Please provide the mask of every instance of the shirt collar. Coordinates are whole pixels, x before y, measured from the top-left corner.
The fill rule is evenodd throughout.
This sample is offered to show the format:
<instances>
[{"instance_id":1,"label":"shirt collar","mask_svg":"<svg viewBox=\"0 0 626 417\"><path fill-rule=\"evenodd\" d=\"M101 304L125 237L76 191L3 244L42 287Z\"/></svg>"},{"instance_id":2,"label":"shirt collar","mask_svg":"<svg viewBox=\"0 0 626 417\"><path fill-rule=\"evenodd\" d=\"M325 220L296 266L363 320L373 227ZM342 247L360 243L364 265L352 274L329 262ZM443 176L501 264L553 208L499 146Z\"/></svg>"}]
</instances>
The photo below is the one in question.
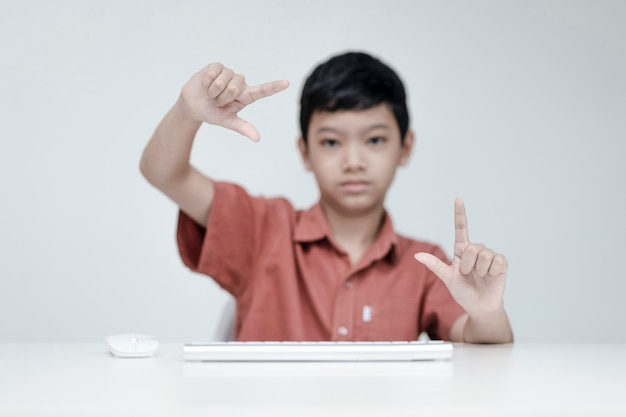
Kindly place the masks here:
<instances>
[{"instance_id":1,"label":"shirt collar","mask_svg":"<svg viewBox=\"0 0 626 417\"><path fill-rule=\"evenodd\" d=\"M296 223L293 238L295 242L302 243L313 242L325 239L332 243L331 232L320 202L319 202L307 210L300 211ZM368 257L374 260L381 259L389 255L394 259L398 241L398 237L393 228L392 220L385 209L383 222L379 232L372 246L368 251Z\"/></svg>"}]
</instances>

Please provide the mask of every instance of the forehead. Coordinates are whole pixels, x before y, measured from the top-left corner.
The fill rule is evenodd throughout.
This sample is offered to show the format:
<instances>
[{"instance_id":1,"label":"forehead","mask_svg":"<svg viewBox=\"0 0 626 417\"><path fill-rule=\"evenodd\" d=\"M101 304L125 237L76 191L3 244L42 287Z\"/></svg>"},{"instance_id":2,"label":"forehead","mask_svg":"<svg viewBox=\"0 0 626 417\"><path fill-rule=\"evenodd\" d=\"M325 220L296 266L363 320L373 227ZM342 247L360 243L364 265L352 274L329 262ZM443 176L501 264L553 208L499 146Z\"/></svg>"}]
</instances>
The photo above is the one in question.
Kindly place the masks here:
<instances>
[{"instance_id":1,"label":"forehead","mask_svg":"<svg viewBox=\"0 0 626 417\"><path fill-rule=\"evenodd\" d=\"M399 132L399 128L392 111L387 104L381 104L367 109L353 110L343 110L331 112L321 111L314 112L311 118L309 126L309 134L315 135L321 133L334 132L340 134L349 134L366 132L370 130L394 130Z\"/></svg>"}]
</instances>

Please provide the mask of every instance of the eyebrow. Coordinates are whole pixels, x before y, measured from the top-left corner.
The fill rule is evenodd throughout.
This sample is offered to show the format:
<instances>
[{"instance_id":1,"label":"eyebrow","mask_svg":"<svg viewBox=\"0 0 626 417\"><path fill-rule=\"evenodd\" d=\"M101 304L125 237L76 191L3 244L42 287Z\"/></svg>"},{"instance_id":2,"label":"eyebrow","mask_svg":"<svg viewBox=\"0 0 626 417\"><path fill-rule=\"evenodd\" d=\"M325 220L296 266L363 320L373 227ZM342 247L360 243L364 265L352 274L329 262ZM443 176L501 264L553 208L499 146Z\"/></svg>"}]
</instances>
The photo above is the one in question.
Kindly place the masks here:
<instances>
[{"instance_id":1,"label":"eyebrow","mask_svg":"<svg viewBox=\"0 0 626 417\"><path fill-rule=\"evenodd\" d=\"M366 128L358 133L361 134L369 132L373 130L378 130L380 129L387 130L391 129L389 125L385 123L377 123ZM326 126L322 126L314 132L317 133L330 133L345 134L344 130Z\"/></svg>"}]
</instances>

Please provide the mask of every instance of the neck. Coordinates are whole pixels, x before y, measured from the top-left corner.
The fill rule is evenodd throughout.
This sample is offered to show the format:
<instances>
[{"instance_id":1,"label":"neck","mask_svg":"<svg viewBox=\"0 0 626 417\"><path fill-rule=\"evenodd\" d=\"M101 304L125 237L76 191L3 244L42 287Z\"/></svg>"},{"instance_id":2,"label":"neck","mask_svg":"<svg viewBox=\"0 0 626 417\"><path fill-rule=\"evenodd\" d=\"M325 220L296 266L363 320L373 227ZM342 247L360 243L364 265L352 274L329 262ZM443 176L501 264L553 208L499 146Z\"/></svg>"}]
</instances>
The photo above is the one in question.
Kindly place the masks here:
<instances>
[{"instance_id":1,"label":"neck","mask_svg":"<svg viewBox=\"0 0 626 417\"><path fill-rule=\"evenodd\" d=\"M343 212L338 211L328 205L322 204L335 243L348 253L352 264L356 264L361 257L374 241L380 228L383 218L384 208L381 206L363 213L356 214L352 213L348 214Z\"/></svg>"}]
</instances>

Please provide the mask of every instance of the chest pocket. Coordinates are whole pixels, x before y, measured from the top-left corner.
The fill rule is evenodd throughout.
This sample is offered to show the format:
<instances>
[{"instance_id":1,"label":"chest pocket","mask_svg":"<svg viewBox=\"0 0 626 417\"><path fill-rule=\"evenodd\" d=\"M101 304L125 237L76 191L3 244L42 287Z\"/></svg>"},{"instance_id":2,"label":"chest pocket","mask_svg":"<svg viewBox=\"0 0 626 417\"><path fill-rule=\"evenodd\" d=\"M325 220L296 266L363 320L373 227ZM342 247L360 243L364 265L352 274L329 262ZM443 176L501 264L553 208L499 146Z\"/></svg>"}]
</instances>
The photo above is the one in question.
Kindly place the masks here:
<instances>
[{"instance_id":1,"label":"chest pocket","mask_svg":"<svg viewBox=\"0 0 626 417\"><path fill-rule=\"evenodd\" d=\"M381 341L394 341L417 340L420 331L419 326L419 307L415 300L410 298L391 298L382 300L374 306L367 306L363 311L362 317L358 318L359 326L363 330L362 334L368 335L368 340Z\"/></svg>"}]
</instances>

